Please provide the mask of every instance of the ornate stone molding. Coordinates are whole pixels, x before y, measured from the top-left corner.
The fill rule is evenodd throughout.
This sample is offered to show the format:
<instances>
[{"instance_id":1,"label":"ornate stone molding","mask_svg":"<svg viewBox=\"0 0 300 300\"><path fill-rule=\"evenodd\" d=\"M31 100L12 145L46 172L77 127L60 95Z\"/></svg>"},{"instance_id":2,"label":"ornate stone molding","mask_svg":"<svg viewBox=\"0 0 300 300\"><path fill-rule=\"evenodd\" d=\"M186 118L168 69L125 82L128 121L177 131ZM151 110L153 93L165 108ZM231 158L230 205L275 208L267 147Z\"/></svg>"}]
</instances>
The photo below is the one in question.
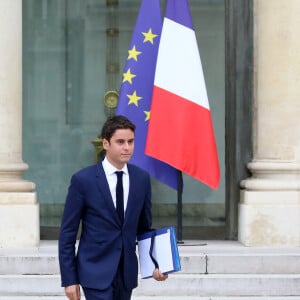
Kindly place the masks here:
<instances>
[{"instance_id":1,"label":"ornate stone molding","mask_svg":"<svg viewBox=\"0 0 300 300\"><path fill-rule=\"evenodd\" d=\"M25 180L21 178L23 172L28 169L28 165L27 164L22 162L23 163L5 164L1 163L0 166L0 192L30 192L34 191L36 185L32 182Z\"/></svg>"},{"instance_id":2,"label":"ornate stone molding","mask_svg":"<svg viewBox=\"0 0 300 300\"><path fill-rule=\"evenodd\" d=\"M256 191L300 191L300 163L293 162L275 161L264 161L254 161L246 165L252 174L252 177L245 180L242 180L240 185L243 189Z\"/></svg>"}]
</instances>

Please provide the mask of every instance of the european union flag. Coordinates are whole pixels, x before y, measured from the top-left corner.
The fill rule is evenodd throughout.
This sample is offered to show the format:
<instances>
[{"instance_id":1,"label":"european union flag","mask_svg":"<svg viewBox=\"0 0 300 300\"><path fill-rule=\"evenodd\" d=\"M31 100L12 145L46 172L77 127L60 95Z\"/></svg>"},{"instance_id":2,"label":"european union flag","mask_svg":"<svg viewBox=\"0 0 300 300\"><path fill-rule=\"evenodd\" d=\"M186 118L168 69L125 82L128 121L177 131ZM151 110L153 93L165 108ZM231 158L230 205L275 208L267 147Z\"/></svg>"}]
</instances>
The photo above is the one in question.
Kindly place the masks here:
<instances>
[{"instance_id":1,"label":"european union flag","mask_svg":"<svg viewBox=\"0 0 300 300\"><path fill-rule=\"evenodd\" d=\"M148 171L150 175L173 188L177 190L177 170L167 164L146 155L144 152L147 136L148 126L148 122L150 118L150 111L153 87L158 49L162 27L162 18L159 0L142 0L141 6L132 38L123 74L123 79L120 90L119 102L116 113L127 117L136 125L135 140L135 150L130 162Z\"/></svg>"}]
</instances>

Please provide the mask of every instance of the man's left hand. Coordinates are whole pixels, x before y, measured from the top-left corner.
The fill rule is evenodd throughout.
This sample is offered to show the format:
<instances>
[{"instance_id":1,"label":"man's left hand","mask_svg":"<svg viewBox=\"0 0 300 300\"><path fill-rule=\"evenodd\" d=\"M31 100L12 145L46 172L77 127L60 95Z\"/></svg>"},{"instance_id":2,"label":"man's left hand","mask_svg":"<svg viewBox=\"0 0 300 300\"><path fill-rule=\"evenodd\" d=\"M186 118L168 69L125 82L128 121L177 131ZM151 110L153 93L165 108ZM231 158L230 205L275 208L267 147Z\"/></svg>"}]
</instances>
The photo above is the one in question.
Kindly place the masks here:
<instances>
[{"instance_id":1,"label":"man's left hand","mask_svg":"<svg viewBox=\"0 0 300 300\"><path fill-rule=\"evenodd\" d=\"M159 269L155 269L153 272L153 278L158 281L165 281L168 277L168 275L167 274L163 274Z\"/></svg>"}]
</instances>

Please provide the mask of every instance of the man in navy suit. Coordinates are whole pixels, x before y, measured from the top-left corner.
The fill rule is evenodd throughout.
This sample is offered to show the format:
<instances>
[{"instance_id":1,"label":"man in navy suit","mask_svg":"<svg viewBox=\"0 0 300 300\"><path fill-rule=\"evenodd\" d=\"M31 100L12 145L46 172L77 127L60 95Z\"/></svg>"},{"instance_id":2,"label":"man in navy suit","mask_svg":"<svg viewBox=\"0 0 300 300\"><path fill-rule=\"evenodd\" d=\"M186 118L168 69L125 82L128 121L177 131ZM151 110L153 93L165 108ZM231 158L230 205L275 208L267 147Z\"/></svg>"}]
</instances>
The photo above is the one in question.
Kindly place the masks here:
<instances>
[{"instance_id":1,"label":"man in navy suit","mask_svg":"<svg viewBox=\"0 0 300 300\"><path fill-rule=\"evenodd\" d=\"M80 300L80 284L87 300L130 300L133 288L137 286L138 265L136 253L136 235L151 230L152 217L151 212L151 185L148 173L135 166L127 163L133 154L135 125L124 116L115 116L108 119L102 129L101 135L106 153L104 160L95 165L83 169L72 176L63 215L59 239L59 259L62 284L65 288L65 293L70 300ZM123 199L122 210L124 214L119 215L116 209L118 196L116 196L117 176L116 172L120 172L123 185L121 194ZM153 273L153 277L157 280L164 280L168 277L156 269ZM77 253L75 250L76 238L81 221L81 234Z\"/></svg>"}]
</instances>

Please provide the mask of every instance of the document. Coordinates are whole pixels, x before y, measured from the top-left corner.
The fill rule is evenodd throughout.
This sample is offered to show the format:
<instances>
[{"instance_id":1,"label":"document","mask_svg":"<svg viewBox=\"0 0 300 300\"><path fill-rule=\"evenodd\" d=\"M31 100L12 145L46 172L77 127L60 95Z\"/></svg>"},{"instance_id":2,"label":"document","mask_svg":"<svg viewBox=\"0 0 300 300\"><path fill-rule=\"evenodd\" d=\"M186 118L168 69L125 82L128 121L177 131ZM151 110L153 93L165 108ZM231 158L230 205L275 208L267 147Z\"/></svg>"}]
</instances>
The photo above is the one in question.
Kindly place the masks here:
<instances>
[{"instance_id":1,"label":"document","mask_svg":"<svg viewBox=\"0 0 300 300\"><path fill-rule=\"evenodd\" d=\"M181 269L180 261L174 226L169 226L171 227L166 227L156 230L148 232L137 237L138 241L138 250L140 265L141 276L143 279L152 277L153 272L155 268L155 263L157 263L159 268L161 272L166 274L173 272L180 271Z\"/></svg>"}]
</instances>

